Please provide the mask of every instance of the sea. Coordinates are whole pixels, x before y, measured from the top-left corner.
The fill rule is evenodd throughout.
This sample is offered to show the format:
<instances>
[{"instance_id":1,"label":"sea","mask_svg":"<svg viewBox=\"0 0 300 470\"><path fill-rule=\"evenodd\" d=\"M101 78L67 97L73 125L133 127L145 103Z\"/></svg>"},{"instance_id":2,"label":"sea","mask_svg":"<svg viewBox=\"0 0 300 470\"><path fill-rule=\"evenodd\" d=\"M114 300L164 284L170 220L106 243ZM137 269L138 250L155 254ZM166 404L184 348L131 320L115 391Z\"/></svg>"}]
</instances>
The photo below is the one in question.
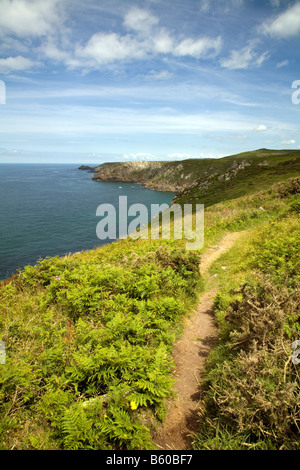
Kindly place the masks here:
<instances>
[{"instance_id":1,"label":"sea","mask_svg":"<svg viewBox=\"0 0 300 470\"><path fill-rule=\"evenodd\" d=\"M154 204L169 204L176 193L151 190L134 183L102 182L92 180L93 175L90 171L79 170L77 164L0 164L0 280L7 278L26 266L36 264L38 260L49 256L62 255L95 248L111 242L115 239L100 240L97 235L96 228L100 218L96 214L98 206L104 204L109 204L116 208L117 216L117 222L127 214L118 214L119 196L127 196L128 207L137 203L142 204L147 207L150 221L151 215L150 207Z\"/></svg>"}]
</instances>

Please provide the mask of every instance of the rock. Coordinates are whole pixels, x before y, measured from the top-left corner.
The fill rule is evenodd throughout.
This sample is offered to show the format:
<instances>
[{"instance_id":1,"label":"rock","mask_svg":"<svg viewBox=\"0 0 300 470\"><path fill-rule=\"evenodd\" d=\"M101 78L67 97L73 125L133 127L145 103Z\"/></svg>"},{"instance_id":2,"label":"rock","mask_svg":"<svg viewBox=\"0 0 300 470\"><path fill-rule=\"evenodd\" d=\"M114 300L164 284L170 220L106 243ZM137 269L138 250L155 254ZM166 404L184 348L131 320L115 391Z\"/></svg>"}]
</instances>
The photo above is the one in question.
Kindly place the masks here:
<instances>
[{"instance_id":1,"label":"rock","mask_svg":"<svg viewBox=\"0 0 300 470\"><path fill-rule=\"evenodd\" d=\"M82 165L77 169L80 170L84 170L93 171L96 170L92 167L86 165Z\"/></svg>"}]
</instances>

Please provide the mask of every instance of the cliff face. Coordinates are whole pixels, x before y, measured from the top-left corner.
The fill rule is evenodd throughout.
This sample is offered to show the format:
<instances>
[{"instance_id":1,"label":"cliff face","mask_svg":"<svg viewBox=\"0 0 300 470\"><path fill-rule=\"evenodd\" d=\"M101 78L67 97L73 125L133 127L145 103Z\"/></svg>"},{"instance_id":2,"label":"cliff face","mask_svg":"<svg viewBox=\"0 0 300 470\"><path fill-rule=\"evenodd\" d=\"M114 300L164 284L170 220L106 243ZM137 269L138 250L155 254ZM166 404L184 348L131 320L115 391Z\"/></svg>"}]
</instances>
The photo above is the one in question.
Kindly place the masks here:
<instances>
[{"instance_id":1,"label":"cliff face","mask_svg":"<svg viewBox=\"0 0 300 470\"><path fill-rule=\"evenodd\" d=\"M196 175L191 173L187 167L180 162L166 162L130 161L132 162L112 163L106 163L94 169L95 174L93 177L94 180L106 181L129 182L133 182L138 183L145 187L158 190L175 192L180 191L188 187L195 179Z\"/></svg>"}]
</instances>

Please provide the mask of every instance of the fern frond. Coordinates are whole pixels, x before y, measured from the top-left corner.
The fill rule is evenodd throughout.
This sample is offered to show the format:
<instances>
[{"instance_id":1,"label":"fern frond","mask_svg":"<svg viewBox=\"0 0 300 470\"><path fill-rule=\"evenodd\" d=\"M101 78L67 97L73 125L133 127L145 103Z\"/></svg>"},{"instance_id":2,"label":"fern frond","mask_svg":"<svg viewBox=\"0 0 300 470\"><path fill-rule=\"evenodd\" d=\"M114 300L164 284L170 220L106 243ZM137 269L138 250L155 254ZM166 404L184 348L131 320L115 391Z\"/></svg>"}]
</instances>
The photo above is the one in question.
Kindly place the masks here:
<instances>
[{"instance_id":1,"label":"fern frond","mask_svg":"<svg viewBox=\"0 0 300 470\"><path fill-rule=\"evenodd\" d=\"M62 420L63 439L64 447L69 450L77 450L83 448L89 432L91 428L90 423L85 414L84 410L81 407L77 406L73 407L66 411Z\"/></svg>"}]
</instances>

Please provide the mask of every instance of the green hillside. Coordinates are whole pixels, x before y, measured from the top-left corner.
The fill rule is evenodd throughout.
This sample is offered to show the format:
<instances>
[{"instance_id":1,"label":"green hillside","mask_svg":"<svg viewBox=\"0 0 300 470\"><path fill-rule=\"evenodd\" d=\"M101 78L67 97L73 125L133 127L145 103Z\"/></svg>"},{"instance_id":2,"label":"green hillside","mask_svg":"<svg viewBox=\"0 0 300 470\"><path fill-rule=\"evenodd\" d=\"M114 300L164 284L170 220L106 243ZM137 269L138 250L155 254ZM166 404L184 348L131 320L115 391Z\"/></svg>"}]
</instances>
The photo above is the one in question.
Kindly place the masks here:
<instances>
[{"instance_id":1,"label":"green hillside","mask_svg":"<svg viewBox=\"0 0 300 470\"><path fill-rule=\"evenodd\" d=\"M281 181L291 177L297 177L300 172L300 150L290 151L286 150L282 151L262 149L257 151L243 153L214 161L206 162L207 167L201 171L202 175L188 188L179 193L175 198L176 202L183 203L196 203L200 201L207 207L218 202L233 199L251 193L265 189L272 184Z\"/></svg>"},{"instance_id":2,"label":"green hillside","mask_svg":"<svg viewBox=\"0 0 300 470\"><path fill-rule=\"evenodd\" d=\"M184 203L195 203L200 201L207 206L225 199L231 199L266 188L271 184L299 174L300 168L300 150L276 150L260 149L255 151L247 152L216 159L190 159L181 161L145 162L141 161L114 163L106 163L94 168L93 180L112 181L120 181L137 182L146 187L163 190L169 190L178 192L176 201Z\"/></svg>"}]
</instances>

